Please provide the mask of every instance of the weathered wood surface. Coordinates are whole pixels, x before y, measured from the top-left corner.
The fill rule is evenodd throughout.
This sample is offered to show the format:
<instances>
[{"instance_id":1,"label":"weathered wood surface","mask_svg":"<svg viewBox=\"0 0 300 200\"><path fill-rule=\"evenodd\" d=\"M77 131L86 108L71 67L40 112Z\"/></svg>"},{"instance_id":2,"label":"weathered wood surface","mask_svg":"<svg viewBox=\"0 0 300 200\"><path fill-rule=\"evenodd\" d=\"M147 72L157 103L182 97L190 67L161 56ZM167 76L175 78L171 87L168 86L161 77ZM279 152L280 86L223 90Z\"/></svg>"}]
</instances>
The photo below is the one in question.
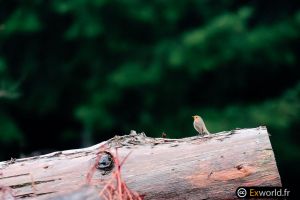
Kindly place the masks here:
<instances>
[{"instance_id":1,"label":"weathered wood surface","mask_svg":"<svg viewBox=\"0 0 300 200\"><path fill-rule=\"evenodd\" d=\"M0 187L5 188L10 187L15 199L77 199L72 197L76 192L87 193L82 188L87 182L86 176L95 162L100 146L105 145L108 151L114 154L117 146L120 161L131 152L122 167L122 177L130 189L144 195L146 199L231 199L236 198L235 193L236 188L240 186L281 186L281 182L267 130L264 126L252 129L244 129L218 133L211 136L201 137L197 136L188 138L178 139L150 138L142 134L135 135L117 136L109 140L88 148L58 152L40 156L0 162ZM104 181L110 179L111 173L104 174L97 169L92 177L93 189L87 195L92 199L99 198L97 193L102 189Z\"/></svg>"}]
</instances>

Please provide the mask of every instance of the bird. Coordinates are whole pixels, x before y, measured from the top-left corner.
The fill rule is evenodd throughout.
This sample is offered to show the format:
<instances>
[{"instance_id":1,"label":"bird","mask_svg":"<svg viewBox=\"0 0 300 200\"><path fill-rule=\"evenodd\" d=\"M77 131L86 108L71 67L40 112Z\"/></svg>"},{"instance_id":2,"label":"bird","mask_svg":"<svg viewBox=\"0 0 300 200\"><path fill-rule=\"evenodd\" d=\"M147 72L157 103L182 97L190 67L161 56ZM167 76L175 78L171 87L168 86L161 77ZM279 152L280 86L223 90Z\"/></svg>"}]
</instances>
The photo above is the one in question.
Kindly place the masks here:
<instances>
[{"instance_id":1,"label":"bird","mask_svg":"<svg viewBox=\"0 0 300 200\"><path fill-rule=\"evenodd\" d=\"M208 131L202 118L198 115L195 115L191 117L195 118L194 119L193 125L196 131L201 135L206 135L204 134L210 135L209 131Z\"/></svg>"}]
</instances>

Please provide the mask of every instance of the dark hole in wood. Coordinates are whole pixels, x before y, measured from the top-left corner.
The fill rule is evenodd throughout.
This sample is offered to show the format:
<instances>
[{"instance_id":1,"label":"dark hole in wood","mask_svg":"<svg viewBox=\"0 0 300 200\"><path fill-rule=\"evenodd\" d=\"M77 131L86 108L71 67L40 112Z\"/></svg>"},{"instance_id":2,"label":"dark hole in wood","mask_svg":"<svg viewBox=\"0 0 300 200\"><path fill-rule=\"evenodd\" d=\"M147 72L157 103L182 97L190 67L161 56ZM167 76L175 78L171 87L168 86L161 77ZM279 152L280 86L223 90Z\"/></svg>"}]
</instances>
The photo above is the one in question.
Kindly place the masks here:
<instances>
[{"instance_id":1,"label":"dark hole in wood","mask_svg":"<svg viewBox=\"0 0 300 200\"><path fill-rule=\"evenodd\" d=\"M241 164L237 166L236 165L237 170L241 170L243 167L243 165Z\"/></svg>"},{"instance_id":2,"label":"dark hole in wood","mask_svg":"<svg viewBox=\"0 0 300 200\"><path fill-rule=\"evenodd\" d=\"M105 151L105 152L102 153L102 155L100 155L100 158L98 163L97 168L98 169L105 173L109 172L113 169L114 165L114 161L113 156L111 153Z\"/></svg>"}]
</instances>

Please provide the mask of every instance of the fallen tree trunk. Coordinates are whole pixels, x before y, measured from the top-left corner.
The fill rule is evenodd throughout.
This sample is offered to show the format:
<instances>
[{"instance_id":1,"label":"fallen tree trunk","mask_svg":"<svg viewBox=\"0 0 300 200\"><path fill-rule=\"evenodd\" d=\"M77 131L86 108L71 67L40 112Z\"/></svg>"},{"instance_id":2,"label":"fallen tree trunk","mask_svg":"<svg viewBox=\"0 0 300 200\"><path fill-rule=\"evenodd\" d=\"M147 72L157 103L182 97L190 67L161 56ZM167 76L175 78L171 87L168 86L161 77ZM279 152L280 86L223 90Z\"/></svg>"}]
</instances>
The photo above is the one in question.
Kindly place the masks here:
<instances>
[{"instance_id":1,"label":"fallen tree trunk","mask_svg":"<svg viewBox=\"0 0 300 200\"><path fill-rule=\"evenodd\" d=\"M17 199L100 199L99 194L105 184L111 177L115 168L114 161L109 158L110 154L116 156L115 148L118 148L118 157L121 161L126 158L121 167L122 177L130 189L144 196L145 199L229 199L236 198L235 191L240 186L281 186L281 182L267 130L264 126L253 129L245 129L223 132L203 137L198 136L180 139L152 138L147 137L143 134L133 134L122 136L117 136L109 140L88 148L58 152L40 156L13 160L0 163L0 187L2 187L2 196L12 196Z\"/></svg>"}]
</instances>

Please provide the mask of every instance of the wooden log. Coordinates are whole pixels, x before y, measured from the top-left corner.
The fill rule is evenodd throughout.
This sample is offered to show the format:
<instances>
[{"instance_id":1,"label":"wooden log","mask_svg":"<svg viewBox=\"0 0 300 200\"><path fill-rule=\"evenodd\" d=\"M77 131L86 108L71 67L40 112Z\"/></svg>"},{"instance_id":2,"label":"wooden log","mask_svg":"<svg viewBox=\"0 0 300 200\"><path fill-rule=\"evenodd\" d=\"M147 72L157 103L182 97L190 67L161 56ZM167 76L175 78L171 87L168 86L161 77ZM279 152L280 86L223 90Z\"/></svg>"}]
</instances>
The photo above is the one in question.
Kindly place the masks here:
<instances>
[{"instance_id":1,"label":"wooden log","mask_svg":"<svg viewBox=\"0 0 300 200\"><path fill-rule=\"evenodd\" d=\"M236 198L235 191L240 186L282 186L266 127L250 128L218 133L203 137L197 136L180 139L154 138L147 137L143 134L133 134L122 136L117 136L109 140L88 148L63 151L40 156L0 162L0 199L4 194L4 188L10 188L11 194L17 199L101 199L98 192L103 189L103 185L111 178L115 167L105 168L108 156L102 152L106 151L115 155L115 148L118 147L118 157L120 161L130 153L121 167L122 177L131 190L143 195L145 199L231 199Z\"/></svg>"}]
</instances>

